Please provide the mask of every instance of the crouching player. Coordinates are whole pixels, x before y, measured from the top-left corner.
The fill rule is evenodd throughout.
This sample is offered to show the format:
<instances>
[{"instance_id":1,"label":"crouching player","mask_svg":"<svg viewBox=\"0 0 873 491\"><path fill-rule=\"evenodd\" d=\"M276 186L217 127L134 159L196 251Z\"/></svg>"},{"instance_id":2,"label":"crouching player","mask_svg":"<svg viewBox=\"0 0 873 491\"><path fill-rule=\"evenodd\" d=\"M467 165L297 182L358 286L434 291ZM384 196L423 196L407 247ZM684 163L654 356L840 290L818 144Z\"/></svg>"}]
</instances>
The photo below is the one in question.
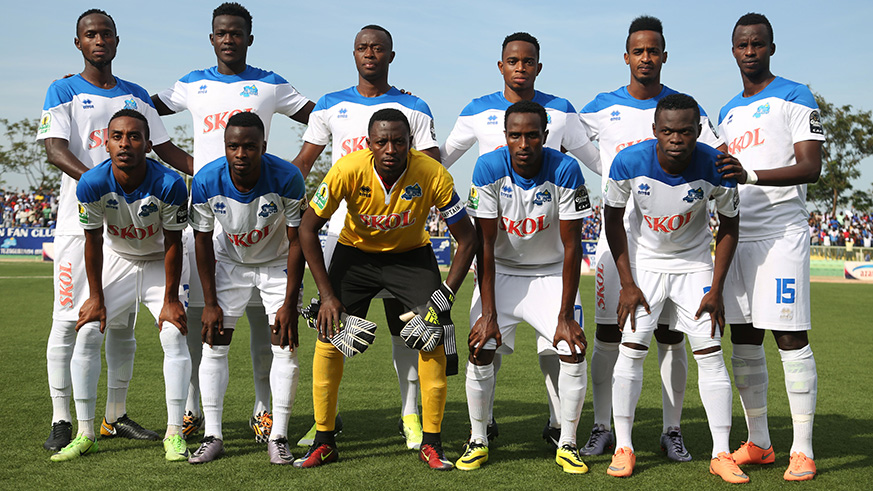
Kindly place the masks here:
<instances>
[{"instance_id":1,"label":"crouching player","mask_svg":"<svg viewBox=\"0 0 873 491\"><path fill-rule=\"evenodd\" d=\"M339 387L343 372L343 354L327 340L336 334L342 311L352 316L365 317L371 300L384 288L398 299L404 307L426 315L417 317L406 326L426 324L431 334L423 347L410 335L406 341L409 346L420 350L418 365L422 397L423 437L418 456L433 469L446 470L454 467L444 456L440 434L447 392L447 375L457 373L457 358L453 329L449 315L455 292L461 285L471 263L476 247L475 232L463 205L454 190L452 176L437 161L411 148L410 125L405 115L397 109L383 109L374 113L368 124L369 148L347 155L335 163L313 196L300 228L301 245L321 296L321 305L317 319L319 334L313 362L313 394L316 436L306 456L296 461L294 466L307 468L335 462L338 457L334 435L335 413ZM425 228L427 216L432 205L439 209L458 245L447 279L443 283ZM345 199L349 211L327 272L317 234Z\"/></svg>"},{"instance_id":2,"label":"crouching player","mask_svg":"<svg viewBox=\"0 0 873 491\"><path fill-rule=\"evenodd\" d=\"M621 287L617 313L622 339L613 379L613 407L617 449L606 474L624 478L632 474L635 462L631 437L635 409L642 390L643 362L660 314L670 303L677 318L676 329L687 335L698 367L698 386L713 438L710 472L733 484L750 480L737 466L730 454L728 441L731 423L732 389L721 349L721 338L724 328L723 286L729 265L736 248L739 222L736 181L722 178L715 168L720 152L704 144L696 144L701 130L698 105L691 96L673 93L657 103L653 127L655 139L640 143L618 153L612 164L606 189L604 218L607 237L619 274ZM707 202L714 199L720 222L717 238L714 270L710 251L711 236ZM631 200L634 208L629 217L629 236L623 225L625 206Z\"/></svg>"},{"instance_id":3,"label":"crouching player","mask_svg":"<svg viewBox=\"0 0 873 491\"><path fill-rule=\"evenodd\" d=\"M204 440L188 461L195 464L212 461L223 453L222 418L223 402L229 378L228 352L234 328L255 290L259 291L269 320L273 358L270 373L270 386L272 393L273 424L268 445L269 461L274 464L289 464L293 462L287 439L287 427L296 392L299 370L295 348L298 344L297 327L299 286L303 275L303 258L297 239L297 230L305 203L303 176L296 167L277 157L266 153L265 129L262 121L255 113L241 112L228 119L224 137L226 156L207 164L196 174L192 186L191 224L194 230L197 265L203 288L205 306L202 317L203 352L199 376L205 419ZM212 235L217 220L222 230L214 248Z\"/></svg>"},{"instance_id":4,"label":"crouching player","mask_svg":"<svg viewBox=\"0 0 873 491\"><path fill-rule=\"evenodd\" d=\"M463 470L477 469L488 460L487 428L495 380L494 354L513 352L516 326L523 321L533 326L542 341L537 346L552 346L548 350L559 356L558 396L560 400L560 433L556 461L567 473L585 473L588 469L579 456L576 447L576 431L586 389L585 337L581 325L581 308L578 290L581 259L581 220L592 213L583 175L575 160L553 149L545 148L547 117L545 109L535 101L520 101L506 109L504 121L506 146L479 157L474 170L468 208L475 220L480 246L477 256L478 289L474 290L470 316L469 357L466 380L467 400L472 430L470 441L456 466Z\"/></svg>"},{"instance_id":5,"label":"crouching player","mask_svg":"<svg viewBox=\"0 0 873 491\"><path fill-rule=\"evenodd\" d=\"M182 231L187 225L187 191L183 180L177 173L146 157L151 148L148 123L145 117L135 110L123 109L114 114L109 122L106 146L110 158L82 175L76 190L79 207L79 221L85 232L85 265L90 295L81 308L76 329L78 333L71 363L72 381L78 419L78 436L67 446L52 456L52 461L64 461L97 451L94 426L97 385L101 369L100 354L105 329L126 329L140 302L145 303L157 321L164 358L163 363L168 421L164 444L166 460L185 461L189 454L180 432L191 368L191 362L185 339L187 328L185 308L188 272L183 269ZM123 365L132 373L133 361L131 353L130 360Z\"/></svg>"}]
</instances>

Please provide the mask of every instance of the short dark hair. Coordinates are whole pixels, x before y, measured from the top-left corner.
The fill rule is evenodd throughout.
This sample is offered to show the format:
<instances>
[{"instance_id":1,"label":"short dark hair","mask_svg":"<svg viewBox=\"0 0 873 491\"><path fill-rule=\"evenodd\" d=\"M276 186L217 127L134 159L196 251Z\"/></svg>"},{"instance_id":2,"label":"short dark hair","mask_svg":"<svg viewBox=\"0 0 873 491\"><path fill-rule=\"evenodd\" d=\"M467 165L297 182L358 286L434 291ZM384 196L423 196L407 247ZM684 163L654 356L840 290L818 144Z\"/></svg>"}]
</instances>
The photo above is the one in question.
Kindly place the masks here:
<instances>
[{"instance_id":1,"label":"short dark hair","mask_svg":"<svg viewBox=\"0 0 873 491\"><path fill-rule=\"evenodd\" d=\"M98 14L103 15L110 19L113 29L117 35L117 30L115 22L113 18L105 10L93 8L86 11L81 14L78 18L76 24L76 35L78 38L78 32L79 24L81 20L90 15L94 14Z\"/></svg>"},{"instance_id":2,"label":"short dark hair","mask_svg":"<svg viewBox=\"0 0 873 491\"><path fill-rule=\"evenodd\" d=\"M226 123L226 127L234 126L239 127L255 127L259 129L262 135L265 135L265 127L263 122L259 116L253 112L246 111L242 111L230 117Z\"/></svg>"},{"instance_id":3,"label":"short dark hair","mask_svg":"<svg viewBox=\"0 0 873 491\"><path fill-rule=\"evenodd\" d=\"M109 123L111 126L112 121L119 118L124 117L128 117L139 120L143 123L145 130L144 135L147 141L150 137L150 130L147 118L141 113L135 110L126 108L118 111L110 118Z\"/></svg>"},{"instance_id":4,"label":"short dark hair","mask_svg":"<svg viewBox=\"0 0 873 491\"><path fill-rule=\"evenodd\" d=\"M695 121L699 121L700 117L700 109L698 104L694 98L686 94L678 93L668 95L660 100L656 107L654 118L657 121L658 116L662 110L682 110L691 109L694 111Z\"/></svg>"},{"instance_id":5,"label":"short dark hair","mask_svg":"<svg viewBox=\"0 0 873 491\"><path fill-rule=\"evenodd\" d=\"M516 32L505 37L502 44L501 54L501 58L508 44L515 41L521 41L531 43L535 48L538 60L540 55L540 45L537 39L532 35L526 32Z\"/></svg>"},{"instance_id":6,"label":"short dark hair","mask_svg":"<svg viewBox=\"0 0 873 491\"><path fill-rule=\"evenodd\" d=\"M666 50L666 41L663 32L662 22L657 18L652 16L644 15L636 18L630 24L626 41L626 53L629 49L629 43L631 35L640 31L653 31L659 33L661 38L662 44L661 49Z\"/></svg>"},{"instance_id":7,"label":"short dark hair","mask_svg":"<svg viewBox=\"0 0 873 491\"><path fill-rule=\"evenodd\" d=\"M766 16L758 13L747 13L739 18L732 31L731 38L733 42L733 37L736 31L737 27L741 26L762 25L766 27L769 37L770 43L773 43L774 39L773 28Z\"/></svg>"},{"instance_id":8,"label":"short dark hair","mask_svg":"<svg viewBox=\"0 0 873 491\"><path fill-rule=\"evenodd\" d=\"M383 32L387 36L392 49L393 49L393 39L391 33L385 28L381 26L374 24L370 24L361 28L360 31L367 30L374 30Z\"/></svg>"},{"instance_id":9,"label":"short dark hair","mask_svg":"<svg viewBox=\"0 0 873 491\"><path fill-rule=\"evenodd\" d=\"M370 118L368 125L368 135L376 122L384 121L389 122L398 121L403 123L403 124L411 135L411 128L407 118L400 110L392 108L387 108L376 111Z\"/></svg>"},{"instance_id":10,"label":"short dark hair","mask_svg":"<svg viewBox=\"0 0 873 491\"><path fill-rule=\"evenodd\" d=\"M533 101L522 100L512 105L505 111L504 122L504 129L506 129L509 116L514 113L526 113L537 114L541 120L541 129L545 132L548 121L548 117L543 106Z\"/></svg>"},{"instance_id":11,"label":"short dark hair","mask_svg":"<svg viewBox=\"0 0 873 491\"><path fill-rule=\"evenodd\" d=\"M215 9L214 9L212 18L213 24L216 17L224 15L231 16L241 17L244 21L245 26L248 30L248 34L251 34L252 28L252 17L249 11L242 5L236 2L225 2Z\"/></svg>"}]
</instances>

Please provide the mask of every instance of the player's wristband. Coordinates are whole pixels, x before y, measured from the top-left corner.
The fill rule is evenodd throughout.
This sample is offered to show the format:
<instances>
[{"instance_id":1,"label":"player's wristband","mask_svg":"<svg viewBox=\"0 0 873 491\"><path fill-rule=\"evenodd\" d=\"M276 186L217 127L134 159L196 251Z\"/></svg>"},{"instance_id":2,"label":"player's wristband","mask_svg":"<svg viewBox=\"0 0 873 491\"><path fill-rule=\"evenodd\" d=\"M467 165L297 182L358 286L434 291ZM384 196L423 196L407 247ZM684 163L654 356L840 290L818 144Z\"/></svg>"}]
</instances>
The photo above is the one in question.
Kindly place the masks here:
<instances>
[{"instance_id":1,"label":"player's wristband","mask_svg":"<svg viewBox=\"0 0 873 491\"><path fill-rule=\"evenodd\" d=\"M747 174L746 180L745 184L749 185L753 185L757 183L758 181L758 177L756 173L752 170L748 169L745 169Z\"/></svg>"}]
</instances>

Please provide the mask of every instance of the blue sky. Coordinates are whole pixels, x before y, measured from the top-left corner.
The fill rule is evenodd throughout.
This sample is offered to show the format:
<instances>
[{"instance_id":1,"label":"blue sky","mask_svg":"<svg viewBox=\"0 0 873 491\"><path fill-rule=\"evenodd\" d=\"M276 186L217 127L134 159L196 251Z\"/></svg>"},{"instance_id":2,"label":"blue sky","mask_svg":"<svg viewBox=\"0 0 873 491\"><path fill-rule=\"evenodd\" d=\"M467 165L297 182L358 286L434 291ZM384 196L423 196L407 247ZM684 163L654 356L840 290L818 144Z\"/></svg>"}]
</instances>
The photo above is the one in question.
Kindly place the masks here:
<instances>
[{"instance_id":1,"label":"blue sky","mask_svg":"<svg viewBox=\"0 0 873 491\"><path fill-rule=\"evenodd\" d=\"M622 58L628 24L636 15L657 15L664 23L668 56L661 82L694 96L714 119L722 105L742 89L739 73L730 52L730 32L737 18L751 9L766 14L774 27L777 51L771 62L773 73L810 85L830 102L868 110L873 109L870 87L873 64L853 54L867 52L873 1L760 1L755 8L728 3L627 1L612 3L499 0L422 2L384 0L372 3L345 1L310 2L242 1L253 14L255 41L248 54L249 64L278 72L311 100L357 83L352 54L353 38L361 26L374 22L392 31L396 58L391 67L390 82L425 99L434 114L438 139L444 141L463 106L473 98L502 89L502 80L496 68L503 37L515 31L528 31L541 41L543 70L536 83L537 89L569 99L578 110L599 92L610 91L628 83L630 73ZM73 44L76 17L87 8L104 8L115 18L121 42L113 68L116 75L144 86L151 94L160 91L191 70L214 66L216 58L208 41L212 11L220 1L83 2L50 0L26 5L3 17L1 35L7 50L6 72L0 92L0 116L10 120L39 116L48 85L63 74L81 72L84 62ZM284 116L275 116L267 150L290 160L300 147L294 122ZM474 146L451 170L461 195L466 194L477 152ZM862 164L863 176L857 187L869 190L873 176L873 162L869 159ZM168 130L191 121L185 113L164 119ZM592 190L599 189L599 177L585 171ZM10 184L23 186L24 181L11 176L2 176Z\"/></svg>"}]
</instances>

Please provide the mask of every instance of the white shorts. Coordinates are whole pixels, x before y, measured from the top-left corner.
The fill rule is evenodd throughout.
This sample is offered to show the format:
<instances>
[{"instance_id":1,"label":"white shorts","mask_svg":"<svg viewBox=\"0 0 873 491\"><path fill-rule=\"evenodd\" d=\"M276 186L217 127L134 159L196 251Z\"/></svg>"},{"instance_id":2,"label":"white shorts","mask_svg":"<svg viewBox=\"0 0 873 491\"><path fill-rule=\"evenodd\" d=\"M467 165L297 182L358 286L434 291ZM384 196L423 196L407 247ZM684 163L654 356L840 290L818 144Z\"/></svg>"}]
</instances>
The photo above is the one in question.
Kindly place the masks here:
<instances>
[{"instance_id":1,"label":"white shorts","mask_svg":"<svg viewBox=\"0 0 873 491\"><path fill-rule=\"evenodd\" d=\"M184 230L183 237L183 242L186 247L186 262L191 273L189 282L190 286L188 305L201 308L205 306L201 283L197 268L193 228L189 227ZM257 293L251 296L248 306L255 307L262 307L262 301ZM216 227L213 231L213 237L222 232L220 226L216 222Z\"/></svg>"},{"instance_id":2,"label":"white shorts","mask_svg":"<svg viewBox=\"0 0 873 491\"><path fill-rule=\"evenodd\" d=\"M241 317L245 312L246 307L252 298L257 298L255 294L259 292L262 304L272 324L276 312L284 304L287 280L286 265L270 266L244 266L217 260L215 269L216 275L216 292L219 305L223 311L224 316L233 317Z\"/></svg>"},{"instance_id":3,"label":"white shorts","mask_svg":"<svg viewBox=\"0 0 873 491\"><path fill-rule=\"evenodd\" d=\"M78 320L79 311L85 301L89 296L89 289L84 262L84 251L85 239L84 235L61 235L54 238L54 254L53 287L54 295L52 316L54 320L63 321L74 321Z\"/></svg>"},{"instance_id":4,"label":"white shorts","mask_svg":"<svg viewBox=\"0 0 873 491\"><path fill-rule=\"evenodd\" d=\"M107 325L127 325L130 314L137 312L140 303L144 303L157 322L163 306L166 281L164 260L134 261L112 254L104 254L103 279L104 303L107 313ZM187 264L183 261L179 291L179 299L184 305L187 301L188 281L189 272Z\"/></svg>"},{"instance_id":5,"label":"white shorts","mask_svg":"<svg viewBox=\"0 0 873 491\"><path fill-rule=\"evenodd\" d=\"M807 229L799 233L777 238L755 241L739 242L725 282L725 309L727 323L742 324L752 323L756 328L783 331L796 331L809 330L811 326L810 301L810 256L809 233Z\"/></svg>"},{"instance_id":6,"label":"white shorts","mask_svg":"<svg viewBox=\"0 0 873 491\"><path fill-rule=\"evenodd\" d=\"M556 331L558 313L560 309L563 290L563 283L561 275L541 276L516 276L497 273L495 277L495 295L497 311L497 320L502 338L502 345L498 348L494 339L487 340L484 349L497 349L497 353L508 354L514 351L515 334L517 325L521 322L526 322L534 328L537 334L537 345L538 353L546 352L561 355L571 355L570 347L564 341L556 348L552 345ZM477 283L473 293L470 317L471 328L481 315L481 301ZM581 302L577 291L575 302L574 317L584 330Z\"/></svg>"},{"instance_id":7,"label":"white shorts","mask_svg":"<svg viewBox=\"0 0 873 491\"><path fill-rule=\"evenodd\" d=\"M602 232L597 244L595 260L595 320L596 324L614 325L618 323L617 311L620 288L620 280L615 263L604 232ZM659 324L673 325L675 321L671 306L667 306L658 320Z\"/></svg>"},{"instance_id":8,"label":"white shorts","mask_svg":"<svg viewBox=\"0 0 873 491\"><path fill-rule=\"evenodd\" d=\"M672 308L671 330L683 332L689 335L708 338L711 334L710 314L704 312L697 321L694 318L703 297L710 289L712 280L712 271L684 273L661 273L642 270L634 268L632 271L636 285L642 292L650 308L650 315L641 305L636 312L636 333L632 332L629 317L625 322L621 342L634 342L638 335L654 332L665 308ZM716 330L716 338L720 334Z\"/></svg>"}]
</instances>

